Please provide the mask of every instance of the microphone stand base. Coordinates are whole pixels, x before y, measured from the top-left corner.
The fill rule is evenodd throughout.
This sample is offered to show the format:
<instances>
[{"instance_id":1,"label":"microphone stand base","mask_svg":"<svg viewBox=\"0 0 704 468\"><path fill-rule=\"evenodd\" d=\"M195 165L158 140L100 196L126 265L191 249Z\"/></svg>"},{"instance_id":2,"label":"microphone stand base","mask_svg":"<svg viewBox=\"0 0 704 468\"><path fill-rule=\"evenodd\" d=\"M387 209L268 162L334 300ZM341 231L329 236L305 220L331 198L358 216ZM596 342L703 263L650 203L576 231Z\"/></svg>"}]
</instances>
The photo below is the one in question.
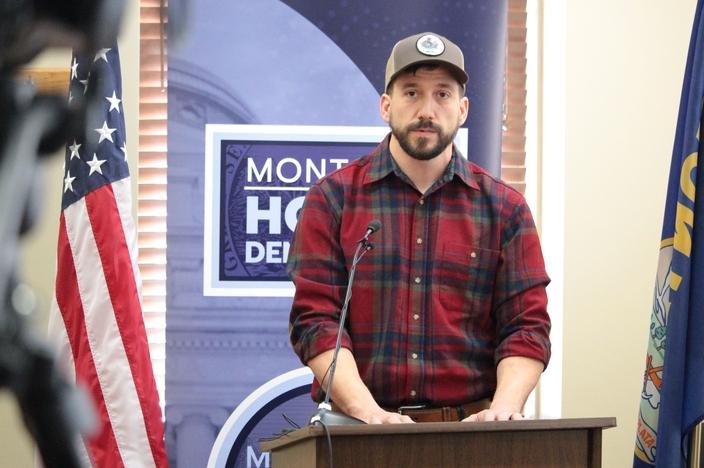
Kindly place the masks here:
<instances>
[{"instance_id":1,"label":"microphone stand base","mask_svg":"<svg viewBox=\"0 0 704 468\"><path fill-rule=\"evenodd\" d=\"M317 412L312 416L309 422L310 425L319 424L326 426L343 425L366 424L365 422L356 418L340 413L324 407L319 407Z\"/></svg>"}]
</instances>

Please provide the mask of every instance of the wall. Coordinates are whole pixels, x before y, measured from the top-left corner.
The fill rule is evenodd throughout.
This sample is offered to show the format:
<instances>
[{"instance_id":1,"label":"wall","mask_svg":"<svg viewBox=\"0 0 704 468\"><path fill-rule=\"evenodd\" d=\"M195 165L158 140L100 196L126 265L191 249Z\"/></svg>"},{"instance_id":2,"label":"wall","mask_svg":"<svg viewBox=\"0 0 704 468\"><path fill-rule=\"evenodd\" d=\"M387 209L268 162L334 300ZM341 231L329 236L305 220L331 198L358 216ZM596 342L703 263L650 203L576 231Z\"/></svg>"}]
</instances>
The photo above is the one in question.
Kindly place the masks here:
<instances>
[{"instance_id":1,"label":"wall","mask_svg":"<svg viewBox=\"0 0 704 468\"><path fill-rule=\"evenodd\" d=\"M39 312L31 320L31 326L40 334L46 334L49 307L53 291L60 199L62 191L62 172L63 152L46 162L44 169L44 192L41 196L41 216L35 228L22 242L21 274L25 282L34 288L39 300ZM137 173L138 134L139 58L139 12L138 1L127 2L119 44L121 55L123 86L123 105L127 118L128 154L134 180ZM34 468L34 454L33 443L27 434L12 395L4 391L0 393L0 467ZM57 68L64 67L68 75L71 56L70 51L55 49L42 53L30 66ZM136 183L133 183L133 196L136 201Z\"/></svg>"},{"instance_id":2,"label":"wall","mask_svg":"<svg viewBox=\"0 0 704 468\"><path fill-rule=\"evenodd\" d=\"M647 337L667 181L688 44L696 1L661 2L654 0L596 0L588 2L569 1L566 9L565 232L563 417L617 416L618 428L607 431L603 442L605 468L630 466L635 438L635 426L644 366Z\"/></svg>"}]
</instances>

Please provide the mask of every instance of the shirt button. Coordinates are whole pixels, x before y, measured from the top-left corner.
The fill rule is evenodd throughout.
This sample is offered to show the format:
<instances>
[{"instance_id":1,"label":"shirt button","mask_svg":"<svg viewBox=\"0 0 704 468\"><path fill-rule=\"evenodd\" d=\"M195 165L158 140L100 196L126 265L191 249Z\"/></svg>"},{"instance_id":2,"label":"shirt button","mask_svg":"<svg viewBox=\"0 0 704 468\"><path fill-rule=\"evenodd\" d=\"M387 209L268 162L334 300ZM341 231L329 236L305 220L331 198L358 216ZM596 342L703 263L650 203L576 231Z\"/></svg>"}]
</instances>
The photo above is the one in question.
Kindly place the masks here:
<instances>
[{"instance_id":1,"label":"shirt button","mask_svg":"<svg viewBox=\"0 0 704 468\"><path fill-rule=\"evenodd\" d=\"M411 355L412 359L417 359L418 357L417 353L412 353Z\"/></svg>"},{"instance_id":2,"label":"shirt button","mask_svg":"<svg viewBox=\"0 0 704 468\"><path fill-rule=\"evenodd\" d=\"M419 198L419 203L420 205L424 205L424 200L422 197L420 200Z\"/></svg>"},{"instance_id":3,"label":"shirt button","mask_svg":"<svg viewBox=\"0 0 704 468\"><path fill-rule=\"evenodd\" d=\"M471 259L472 258L476 258L477 256L476 252L472 251L470 254Z\"/></svg>"},{"instance_id":4,"label":"shirt button","mask_svg":"<svg viewBox=\"0 0 704 468\"><path fill-rule=\"evenodd\" d=\"M417 245L418 244L422 244L423 241L422 238L418 237L416 240Z\"/></svg>"},{"instance_id":5,"label":"shirt button","mask_svg":"<svg viewBox=\"0 0 704 468\"><path fill-rule=\"evenodd\" d=\"M419 318L419 314L414 314L413 317L414 320L418 320Z\"/></svg>"},{"instance_id":6,"label":"shirt button","mask_svg":"<svg viewBox=\"0 0 704 468\"><path fill-rule=\"evenodd\" d=\"M417 393L416 392L415 390L411 390L410 393L411 396L414 397L415 397Z\"/></svg>"},{"instance_id":7,"label":"shirt button","mask_svg":"<svg viewBox=\"0 0 704 468\"><path fill-rule=\"evenodd\" d=\"M419 277L415 277L414 281L416 284L420 284L421 280L421 278Z\"/></svg>"}]
</instances>

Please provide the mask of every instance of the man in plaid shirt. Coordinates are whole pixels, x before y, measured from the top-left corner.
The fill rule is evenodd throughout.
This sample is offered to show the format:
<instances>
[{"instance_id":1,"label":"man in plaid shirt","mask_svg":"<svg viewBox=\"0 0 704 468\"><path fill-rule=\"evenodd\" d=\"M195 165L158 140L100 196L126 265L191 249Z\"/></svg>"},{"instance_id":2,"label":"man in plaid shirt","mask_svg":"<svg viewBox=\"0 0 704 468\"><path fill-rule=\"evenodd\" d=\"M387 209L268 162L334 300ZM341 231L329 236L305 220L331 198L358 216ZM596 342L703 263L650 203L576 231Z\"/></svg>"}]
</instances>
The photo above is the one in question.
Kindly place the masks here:
<instances>
[{"instance_id":1,"label":"man in plaid shirt","mask_svg":"<svg viewBox=\"0 0 704 468\"><path fill-rule=\"evenodd\" d=\"M462 157L452 143L459 126L466 121L469 103L465 93L466 74L462 52L456 45L438 34L421 33L397 42L388 61L380 110L392 133L370 154L319 180L309 191L300 214L287 265L296 290L290 318L290 338L295 351L315 375L313 398L321 399L320 384L326 385L351 263L358 242L370 220L379 219L383 228L374 235L375 248L358 265L331 397L336 409L368 423L465 420L474 421L521 419L523 406L550 358L549 320L545 287L549 283L533 218L522 195Z\"/></svg>"}]
</instances>

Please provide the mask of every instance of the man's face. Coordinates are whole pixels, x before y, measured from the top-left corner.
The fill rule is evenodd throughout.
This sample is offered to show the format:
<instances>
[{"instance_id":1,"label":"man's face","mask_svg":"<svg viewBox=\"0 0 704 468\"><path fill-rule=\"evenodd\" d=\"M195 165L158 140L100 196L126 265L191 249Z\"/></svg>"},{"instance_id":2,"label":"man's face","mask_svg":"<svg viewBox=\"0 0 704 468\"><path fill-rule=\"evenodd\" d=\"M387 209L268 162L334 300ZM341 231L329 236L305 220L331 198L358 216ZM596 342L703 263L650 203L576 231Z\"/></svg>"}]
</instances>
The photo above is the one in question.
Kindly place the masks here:
<instances>
[{"instance_id":1,"label":"man's face","mask_svg":"<svg viewBox=\"0 0 704 468\"><path fill-rule=\"evenodd\" d=\"M396 77L388 94L382 95L381 114L385 121L389 123L393 135L398 141L402 149L410 156L418 160L429 160L435 158L451 145L459 127L466 119L468 107L468 99L461 94L461 87L452 75L443 67L423 67L417 69L415 73L403 73Z\"/></svg>"}]
</instances>

